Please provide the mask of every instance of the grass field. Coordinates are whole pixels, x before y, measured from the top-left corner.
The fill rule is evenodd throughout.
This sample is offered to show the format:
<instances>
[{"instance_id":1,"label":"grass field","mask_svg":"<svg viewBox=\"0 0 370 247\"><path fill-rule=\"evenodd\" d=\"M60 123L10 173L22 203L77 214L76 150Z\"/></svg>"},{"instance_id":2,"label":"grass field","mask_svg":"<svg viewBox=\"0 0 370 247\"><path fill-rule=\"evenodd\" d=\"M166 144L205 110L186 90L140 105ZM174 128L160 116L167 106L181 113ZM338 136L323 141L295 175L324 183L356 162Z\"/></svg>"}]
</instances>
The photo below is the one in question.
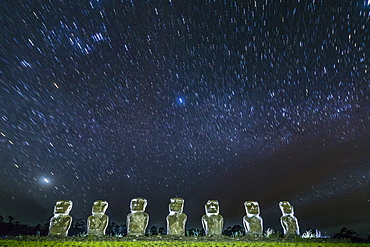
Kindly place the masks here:
<instances>
[{"instance_id":1,"label":"grass field","mask_svg":"<svg viewBox=\"0 0 370 247\"><path fill-rule=\"evenodd\" d=\"M309 240L297 239L286 239L274 240L266 239L254 240L242 238L220 238L216 239L208 238L195 238L167 239L158 238L149 240L144 238L114 238L110 237L101 239L102 238L83 238L79 237L57 238L44 237L32 238L26 237L24 238L20 237L10 239L0 240L0 247L7 247L60 247L64 246L69 247L132 247L136 246L141 247L168 247L172 246L177 247L358 247L363 247L370 246L370 244L366 244L352 243L348 240L322 239L313 239Z\"/></svg>"},{"instance_id":2,"label":"grass field","mask_svg":"<svg viewBox=\"0 0 370 247\"><path fill-rule=\"evenodd\" d=\"M74 241L28 241L6 240L0 240L0 246L5 247L47 247L51 246L56 247L62 246L71 247L132 247L136 246L141 247L168 247L172 246L177 247L357 247L361 247L370 246L369 244L347 243L310 243L306 242L296 243L270 242L245 242L241 241L231 242L195 242L167 241L147 241L125 242L103 242L95 241L91 242L87 241L82 242Z\"/></svg>"}]
</instances>

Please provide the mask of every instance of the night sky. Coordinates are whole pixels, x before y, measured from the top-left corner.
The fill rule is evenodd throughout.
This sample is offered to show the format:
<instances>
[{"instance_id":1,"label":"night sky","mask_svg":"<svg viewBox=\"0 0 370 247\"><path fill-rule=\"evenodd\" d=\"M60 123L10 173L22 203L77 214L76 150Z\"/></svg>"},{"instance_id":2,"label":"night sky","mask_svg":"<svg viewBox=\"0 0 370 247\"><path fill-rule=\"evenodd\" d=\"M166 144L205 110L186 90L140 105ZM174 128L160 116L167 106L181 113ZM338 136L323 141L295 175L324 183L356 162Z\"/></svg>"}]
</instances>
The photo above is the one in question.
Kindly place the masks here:
<instances>
[{"instance_id":1,"label":"night sky","mask_svg":"<svg viewBox=\"0 0 370 247\"><path fill-rule=\"evenodd\" d=\"M188 216L187 227L201 228L201 219L207 199L217 199L220 203L220 213L225 217L225 227L242 223L244 200L259 201L265 229L271 227L280 230L278 201L289 200L293 205L303 233L310 226L332 235L345 226L365 236L370 235L370 123L369 119L370 45L370 0L170 0L164 1L118 0L4 0L0 2L1 27L0 94L0 214L6 219L9 214L22 223L32 224L47 223L57 199L69 199L74 202L71 217L87 219L94 200L103 199L110 203L106 214L116 223L125 223L131 198L140 196L148 199L149 226L164 226L170 197L183 197L185 201L184 211Z\"/></svg>"}]
</instances>

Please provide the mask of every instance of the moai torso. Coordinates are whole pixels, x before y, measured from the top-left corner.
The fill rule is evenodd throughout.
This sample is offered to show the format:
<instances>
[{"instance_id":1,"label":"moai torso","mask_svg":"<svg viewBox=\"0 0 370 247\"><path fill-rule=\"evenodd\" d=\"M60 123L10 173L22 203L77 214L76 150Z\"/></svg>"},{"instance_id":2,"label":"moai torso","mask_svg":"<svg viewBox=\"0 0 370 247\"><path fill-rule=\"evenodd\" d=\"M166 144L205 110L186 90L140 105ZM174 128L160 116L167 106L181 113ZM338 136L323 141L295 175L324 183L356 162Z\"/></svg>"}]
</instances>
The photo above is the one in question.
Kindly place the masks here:
<instances>
[{"instance_id":1,"label":"moai torso","mask_svg":"<svg viewBox=\"0 0 370 247\"><path fill-rule=\"evenodd\" d=\"M298 222L297 218L294 216L288 215L286 216L282 216L281 219L281 224L283 228L284 232L284 235L299 235L299 231Z\"/></svg>"},{"instance_id":2,"label":"moai torso","mask_svg":"<svg viewBox=\"0 0 370 247\"><path fill-rule=\"evenodd\" d=\"M283 214L280 219L282 227L284 231L284 235L299 235L299 227L297 218L294 215L294 211L293 207L290 203L286 201L283 201L279 203L279 206Z\"/></svg>"},{"instance_id":3,"label":"moai torso","mask_svg":"<svg viewBox=\"0 0 370 247\"><path fill-rule=\"evenodd\" d=\"M108 216L104 214L108 206L108 202L99 200L100 201L95 201L93 206L92 209L92 213L93 214L88 217L87 226L87 234L90 235L104 236L107 226L108 226L109 218Z\"/></svg>"},{"instance_id":4,"label":"moai torso","mask_svg":"<svg viewBox=\"0 0 370 247\"><path fill-rule=\"evenodd\" d=\"M184 201L182 198L171 198L170 201L169 209L170 213L166 218L167 226L167 235L179 236L183 236L185 233L185 226L187 219L187 215L183 213L183 209Z\"/></svg>"},{"instance_id":5,"label":"moai torso","mask_svg":"<svg viewBox=\"0 0 370 247\"><path fill-rule=\"evenodd\" d=\"M219 213L219 204L217 200L209 200L205 206L206 215L203 215L202 220L202 225L205 231L206 235L210 236L215 235L222 235L223 225L223 218Z\"/></svg>"},{"instance_id":6,"label":"moai torso","mask_svg":"<svg viewBox=\"0 0 370 247\"><path fill-rule=\"evenodd\" d=\"M127 227L128 235L141 236L145 235L146 230L149 220L149 215L145 212L144 211L146 207L147 203L147 200L143 198L135 198L131 200L131 213L127 215Z\"/></svg>"},{"instance_id":7,"label":"moai torso","mask_svg":"<svg viewBox=\"0 0 370 247\"><path fill-rule=\"evenodd\" d=\"M56 236L67 236L69 230L72 223L72 217L68 215L72 207L72 202L68 200L58 200L54 208L54 215L50 220L49 231L49 235Z\"/></svg>"},{"instance_id":8,"label":"moai torso","mask_svg":"<svg viewBox=\"0 0 370 247\"><path fill-rule=\"evenodd\" d=\"M247 235L263 235L263 221L259 214L260 214L260 211L258 202L252 201L248 201L244 203L244 204L247 215L243 217L243 224Z\"/></svg>"}]
</instances>

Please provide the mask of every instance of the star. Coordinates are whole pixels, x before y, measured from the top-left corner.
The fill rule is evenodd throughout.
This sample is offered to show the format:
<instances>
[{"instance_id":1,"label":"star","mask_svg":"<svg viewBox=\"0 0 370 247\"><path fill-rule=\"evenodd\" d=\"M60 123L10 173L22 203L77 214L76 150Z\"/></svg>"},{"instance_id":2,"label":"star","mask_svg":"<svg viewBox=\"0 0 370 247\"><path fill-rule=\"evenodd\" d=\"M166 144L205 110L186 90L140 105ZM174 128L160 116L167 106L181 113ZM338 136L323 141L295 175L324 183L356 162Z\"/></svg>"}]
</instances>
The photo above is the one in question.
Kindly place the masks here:
<instances>
[{"instance_id":1,"label":"star","mask_svg":"<svg viewBox=\"0 0 370 247\"><path fill-rule=\"evenodd\" d=\"M118 208L136 196L146 197L154 212L167 208L160 204L175 195L186 198L190 219L196 228L200 220L192 216L211 196L219 200L226 218L239 224L243 212L236 212L245 201L254 198L260 201L266 227L280 227L275 212L279 199L290 200L298 214L309 207L317 216L298 219L303 223L317 221L308 227L320 228L329 211L335 228L347 226L355 215L364 225L369 220L368 199L363 192L369 181L369 157L365 151L369 138L368 107L369 64L365 53L369 50L369 16L370 0L320 1L142 1L138 0L122 1L90 0L86 1L0 1L0 14L8 24L0 27L3 38L1 75L6 79L0 90L0 169L0 201L26 197L39 198L48 195L41 203L53 206L56 199L69 199L76 203L75 216L85 218L86 207L90 207L89 197L105 199ZM7 204L1 214L20 214L29 202L21 199L19 209ZM360 205L344 219L340 210L354 201ZM152 213L153 222L163 220L160 213ZM111 215L124 220L124 209ZM39 215L34 223L43 222L41 211ZM314 207L318 199L328 201L320 201L320 207ZM337 201L344 202L339 208Z\"/></svg>"},{"instance_id":2,"label":"star","mask_svg":"<svg viewBox=\"0 0 370 247\"><path fill-rule=\"evenodd\" d=\"M44 185L48 185L52 182L51 181L49 178L45 177L41 177L39 181L41 181L39 182Z\"/></svg>"},{"instance_id":3,"label":"star","mask_svg":"<svg viewBox=\"0 0 370 247\"><path fill-rule=\"evenodd\" d=\"M180 105L184 105L185 103L185 99L182 97L178 97L177 99L177 103Z\"/></svg>"}]
</instances>

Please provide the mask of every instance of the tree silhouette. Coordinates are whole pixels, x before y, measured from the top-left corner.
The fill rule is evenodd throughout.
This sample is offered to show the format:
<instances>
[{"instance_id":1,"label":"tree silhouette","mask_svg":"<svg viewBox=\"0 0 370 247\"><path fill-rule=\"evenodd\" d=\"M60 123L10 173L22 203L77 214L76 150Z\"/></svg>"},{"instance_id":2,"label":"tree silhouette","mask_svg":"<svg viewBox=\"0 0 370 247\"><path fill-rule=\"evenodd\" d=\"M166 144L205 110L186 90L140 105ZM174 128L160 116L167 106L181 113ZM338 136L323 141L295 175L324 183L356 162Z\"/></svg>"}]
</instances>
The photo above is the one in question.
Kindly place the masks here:
<instances>
[{"instance_id":1,"label":"tree silhouette","mask_svg":"<svg viewBox=\"0 0 370 247\"><path fill-rule=\"evenodd\" d=\"M80 219L73 219L71 227L69 231L68 235L73 236L80 234L82 234L86 232L86 223L83 219L79 218Z\"/></svg>"},{"instance_id":2,"label":"tree silhouette","mask_svg":"<svg viewBox=\"0 0 370 247\"><path fill-rule=\"evenodd\" d=\"M352 243L357 243L366 242L366 240L364 239L359 237L359 233L358 235L354 230L348 229L345 227L343 227L340 232L334 235L333 238L341 238L339 239L345 238L350 239Z\"/></svg>"},{"instance_id":3,"label":"tree silhouette","mask_svg":"<svg viewBox=\"0 0 370 247\"><path fill-rule=\"evenodd\" d=\"M164 227L160 227L158 231L159 235L166 235L166 232Z\"/></svg>"},{"instance_id":4,"label":"tree silhouette","mask_svg":"<svg viewBox=\"0 0 370 247\"><path fill-rule=\"evenodd\" d=\"M151 227L149 231L149 234L152 235L158 235L158 229L155 225Z\"/></svg>"},{"instance_id":5,"label":"tree silhouette","mask_svg":"<svg viewBox=\"0 0 370 247\"><path fill-rule=\"evenodd\" d=\"M8 223L12 224L13 220L14 222L14 217L10 216L8 216Z\"/></svg>"},{"instance_id":6,"label":"tree silhouette","mask_svg":"<svg viewBox=\"0 0 370 247\"><path fill-rule=\"evenodd\" d=\"M232 228L233 235L244 235L245 231L243 227L239 225L234 225Z\"/></svg>"},{"instance_id":7,"label":"tree silhouette","mask_svg":"<svg viewBox=\"0 0 370 247\"><path fill-rule=\"evenodd\" d=\"M232 228L233 227L229 226L223 231L223 235L228 236L232 236L233 233Z\"/></svg>"},{"instance_id":8,"label":"tree silhouette","mask_svg":"<svg viewBox=\"0 0 370 247\"><path fill-rule=\"evenodd\" d=\"M14 217L10 216L8 216L8 222L4 222L4 217L0 215L0 236L4 237L7 236L31 235L38 235L43 236L47 235L48 231L48 223L44 225L31 226L24 224L22 224L18 221L14 221Z\"/></svg>"}]
</instances>

